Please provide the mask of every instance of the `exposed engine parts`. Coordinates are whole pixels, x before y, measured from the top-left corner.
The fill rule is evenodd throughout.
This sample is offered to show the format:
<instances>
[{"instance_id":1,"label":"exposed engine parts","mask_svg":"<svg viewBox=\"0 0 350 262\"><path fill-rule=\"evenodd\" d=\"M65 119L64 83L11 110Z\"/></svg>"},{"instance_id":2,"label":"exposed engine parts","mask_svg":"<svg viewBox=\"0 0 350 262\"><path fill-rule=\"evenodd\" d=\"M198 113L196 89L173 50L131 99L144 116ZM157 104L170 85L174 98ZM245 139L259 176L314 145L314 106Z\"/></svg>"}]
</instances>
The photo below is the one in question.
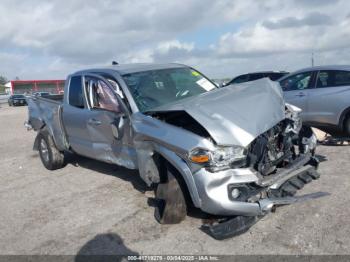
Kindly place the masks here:
<instances>
[{"instance_id":1,"label":"exposed engine parts","mask_svg":"<svg viewBox=\"0 0 350 262\"><path fill-rule=\"evenodd\" d=\"M268 175L274 172L278 167L282 167L288 163L296 157L294 146L297 146L298 141L298 137L291 131L291 121L287 119L282 121L278 124L272 128L255 139L255 141L251 144L249 152L249 164L259 171L264 176Z\"/></svg>"},{"instance_id":2,"label":"exposed engine parts","mask_svg":"<svg viewBox=\"0 0 350 262\"><path fill-rule=\"evenodd\" d=\"M312 152L315 149L317 140L312 131L311 128L305 126L301 126L301 122L295 113L288 113L288 106L286 106L287 115L288 117L280 122L272 128L259 136L252 142L249 149L248 160L249 165L252 166L264 176L272 174L279 168L286 166L289 163L296 159L298 153L304 154L308 152Z\"/></svg>"}]
</instances>

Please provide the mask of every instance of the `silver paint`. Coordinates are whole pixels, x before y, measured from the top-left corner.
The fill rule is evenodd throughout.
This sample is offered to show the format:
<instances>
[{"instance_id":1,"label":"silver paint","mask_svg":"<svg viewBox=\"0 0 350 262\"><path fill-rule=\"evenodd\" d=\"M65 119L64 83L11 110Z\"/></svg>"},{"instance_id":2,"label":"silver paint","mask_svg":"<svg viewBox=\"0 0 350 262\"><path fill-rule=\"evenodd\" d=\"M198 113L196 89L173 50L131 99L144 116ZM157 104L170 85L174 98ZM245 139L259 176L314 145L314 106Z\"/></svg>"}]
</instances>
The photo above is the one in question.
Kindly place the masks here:
<instances>
[{"instance_id":1,"label":"silver paint","mask_svg":"<svg viewBox=\"0 0 350 262\"><path fill-rule=\"evenodd\" d=\"M227 185L232 184L259 183L259 175L256 171L249 168L230 169L213 173L209 172L203 167L188 160L188 153L195 148L200 148L214 152L218 146L241 146L246 147L258 136L272 127L285 118L285 106L281 90L278 85L266 79L237 85L233 88L229 86L156 109L158 111L184 110L203 126L207 130L211 137L205 138L179 127L173 126L153 117L139 112L126 85L121 77L124 73L185 66L176 64L167 64L163 65L137 65L120 66L104 69L91 69L78 72L72 75L108 74L118 81L129 104L130 111L119 99L124 109L124 113L119 115L102 111L96 112L90 108L80 109L68 104L68 86L71 75L66 82L65 95L62 103L44 98L28 98L29 110L29 123L37 132L45 127L53 138L58 150L71 150L82 155L106 162L113 163L132 169L138 169L141 177L148 185L159 182L159 172L153 158L156 154L160 155L172 165L182 176L195 206L209 213L221 215L256 215L261 214L262 210L258 202L252 203L233 201L228 198ZM99 125L89 124L93 118L99 121Z\"/></svg>"}]
</instances>

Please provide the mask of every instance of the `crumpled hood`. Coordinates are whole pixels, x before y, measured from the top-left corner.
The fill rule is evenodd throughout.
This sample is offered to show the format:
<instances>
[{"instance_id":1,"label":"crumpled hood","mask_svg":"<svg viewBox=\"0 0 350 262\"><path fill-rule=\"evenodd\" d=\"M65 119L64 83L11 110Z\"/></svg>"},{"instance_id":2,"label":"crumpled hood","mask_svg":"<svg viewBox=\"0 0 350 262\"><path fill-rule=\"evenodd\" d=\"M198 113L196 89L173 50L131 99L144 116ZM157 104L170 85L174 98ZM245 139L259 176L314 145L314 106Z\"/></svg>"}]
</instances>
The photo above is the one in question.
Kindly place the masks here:
<instances>
[{"instance_id":1,"label":"crumpled hood","mask_svg":"<svg viewBox=\"0 0 350 262\"><path fill-rule=\"evenodd\" d=\"M251 143L255 138L269 129L285 118L285 105L281 88L275 83L265 78L259 80L236 85L232 85L213 91L168 105L161 106L151 111L175 111L184 110L189 114L205 128L218 145L237 145L245 147Z\"/></svg>"}]
</instances>

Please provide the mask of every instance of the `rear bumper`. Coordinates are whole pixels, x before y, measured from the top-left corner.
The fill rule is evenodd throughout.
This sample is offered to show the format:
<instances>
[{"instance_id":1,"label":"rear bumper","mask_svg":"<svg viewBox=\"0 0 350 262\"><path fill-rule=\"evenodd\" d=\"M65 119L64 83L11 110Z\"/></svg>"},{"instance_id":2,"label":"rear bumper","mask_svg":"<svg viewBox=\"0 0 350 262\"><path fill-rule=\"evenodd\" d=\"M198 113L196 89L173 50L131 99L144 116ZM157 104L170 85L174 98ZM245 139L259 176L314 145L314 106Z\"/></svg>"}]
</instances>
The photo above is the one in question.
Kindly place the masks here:
<instances>
[{"instance_id":1,"label":"rear bumper","mask_svg":"<svg viewBox=\"0 0 350 262\"><path fill-rule=\"evenodd\" d=\"M13 105L17 106L22 105L27 105L26 101L20 102L22 101L13 101L12 104Z\"/></svg>"},{"instance_id":2,"label":"rear bumper","mask_svg":"<svg viewBox=\"0 0 350 262\"><path fill-rule=\"evenodd\" d=\"M201 169L193 175L195 183L197 188L202 210L210 214L228 216L236 215L249 216L259 216L264 214L270 210L273 207L274 203L267 198L261 199L259 196L255 202L247 202L247 199L237 200L233 200L229 193L232 188L239 188L248 184L254 184L261 189L257 194L258 195L263 191L267 191L271 189L277 189L286 181L292 177L300 175L307 172L316 172L317 162L314 165L312 155L304 155L288 168L282 170L272 177L267 179L263 177L256 171L249 168L231 169L214 173L209 172L205 168Z\"/></svg>"}]
</instances>

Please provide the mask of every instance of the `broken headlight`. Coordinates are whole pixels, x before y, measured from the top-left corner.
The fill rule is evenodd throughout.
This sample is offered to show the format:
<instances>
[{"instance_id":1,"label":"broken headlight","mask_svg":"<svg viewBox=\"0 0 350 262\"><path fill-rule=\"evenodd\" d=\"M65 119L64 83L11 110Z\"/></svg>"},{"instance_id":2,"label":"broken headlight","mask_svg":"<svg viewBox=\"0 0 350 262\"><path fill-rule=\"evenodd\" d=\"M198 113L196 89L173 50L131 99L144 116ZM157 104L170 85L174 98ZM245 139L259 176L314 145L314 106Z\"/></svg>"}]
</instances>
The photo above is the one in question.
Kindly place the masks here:
<instances>
[{"instance_id":1,"label":"broken headlight","mask_svg":"<svg viewBox=\"0 0 350 262\"><path fill-rule=\"evenodd\" d=\"M198 148L191 151L189 157L192 162L200 164L204 164L208 167L213 171L217 171L237 166L242 166L245 162L247 154L247 150L245 148L237 146L230 147L219 147L214 151L210 151Z\"/></svg>"}]
</instances>

